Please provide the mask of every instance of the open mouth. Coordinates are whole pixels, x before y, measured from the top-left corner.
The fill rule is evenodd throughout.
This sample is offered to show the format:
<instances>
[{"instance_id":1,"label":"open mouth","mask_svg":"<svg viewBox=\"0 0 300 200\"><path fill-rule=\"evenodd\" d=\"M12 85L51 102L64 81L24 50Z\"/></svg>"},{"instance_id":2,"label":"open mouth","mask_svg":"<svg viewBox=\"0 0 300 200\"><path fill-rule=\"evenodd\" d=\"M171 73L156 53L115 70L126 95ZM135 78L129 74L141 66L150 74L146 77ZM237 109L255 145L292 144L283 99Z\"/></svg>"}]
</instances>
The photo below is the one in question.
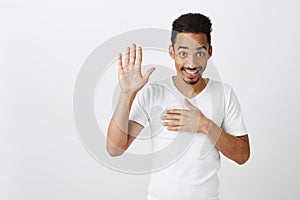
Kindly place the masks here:
<instances>
[{"instance_id":1,"label":"open mouth","mask_svg":"<svg viewBox=\"0 0 300 200\"><path fill-rule=\"evenodd\" d=\"M198 73L198 70L196 69L191 69L193 70L189 69L183 69L186 73L190 74L194 74Z\"/></svg>"},{"instance_id":2,"label":"open mouth","mask_svg":"<svg viewBox=\"0 0 300 200\"><path fill-rule=\"evenodd\" d=\"M188 68L182 67L182 71L186 72L184 74L189 78L194 78L198 76L198 74L200 74L201 69L202 71L202 67L190 68Z\"/></svg>"}]
</instances>

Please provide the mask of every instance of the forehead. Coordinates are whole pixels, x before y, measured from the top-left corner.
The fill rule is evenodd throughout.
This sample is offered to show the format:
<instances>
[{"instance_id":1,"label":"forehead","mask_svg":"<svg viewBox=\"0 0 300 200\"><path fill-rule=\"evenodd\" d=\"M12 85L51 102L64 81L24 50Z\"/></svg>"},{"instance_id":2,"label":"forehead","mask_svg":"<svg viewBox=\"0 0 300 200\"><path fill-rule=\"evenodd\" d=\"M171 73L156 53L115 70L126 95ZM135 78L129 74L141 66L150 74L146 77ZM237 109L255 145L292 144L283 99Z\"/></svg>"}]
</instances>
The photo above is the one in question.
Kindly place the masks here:
<instances>
[{"instance_id":1,"label":"forehead","mask_svg":"<svg viewBox=\"0 0 300 200\"><path fill-rule=\"evenodd\" d=\"M203 33L178 33L175 40L174 46L176 47L181 46L185 46L191 48L197 48L203 46L207 47L209 46L206 35Z\"/></svg>"}]
</instances>

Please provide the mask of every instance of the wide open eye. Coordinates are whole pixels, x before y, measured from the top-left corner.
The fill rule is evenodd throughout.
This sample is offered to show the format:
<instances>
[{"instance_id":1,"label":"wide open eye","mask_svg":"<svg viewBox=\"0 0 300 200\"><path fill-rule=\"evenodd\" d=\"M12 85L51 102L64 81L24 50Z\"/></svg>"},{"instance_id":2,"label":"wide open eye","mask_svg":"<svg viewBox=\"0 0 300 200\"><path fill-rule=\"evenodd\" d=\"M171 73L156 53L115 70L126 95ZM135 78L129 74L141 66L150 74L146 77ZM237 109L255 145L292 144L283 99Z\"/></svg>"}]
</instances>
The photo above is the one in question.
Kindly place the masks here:
<instances>
[{"instance_id":1,"label":"wide open eye","mask_svg":"<svg viewBox=\"0 0 300 200\"><path fill-rule=\"evenodd\" d=\"M201 58L205 56L205 53L203 52L198 52L196 55L196 56Z\"/></svg>"},{"instance_id":2,"label":"wide open eye","mask_svg":"<svg viewBox=\"0 0 300 200\"><path fill-rule=\"evenodd\" d=\"M182 52L179 52L179 55L182 57L186 57L187 55L188 54L184 51L180 51Z\"/></svg>"}]
</instances>

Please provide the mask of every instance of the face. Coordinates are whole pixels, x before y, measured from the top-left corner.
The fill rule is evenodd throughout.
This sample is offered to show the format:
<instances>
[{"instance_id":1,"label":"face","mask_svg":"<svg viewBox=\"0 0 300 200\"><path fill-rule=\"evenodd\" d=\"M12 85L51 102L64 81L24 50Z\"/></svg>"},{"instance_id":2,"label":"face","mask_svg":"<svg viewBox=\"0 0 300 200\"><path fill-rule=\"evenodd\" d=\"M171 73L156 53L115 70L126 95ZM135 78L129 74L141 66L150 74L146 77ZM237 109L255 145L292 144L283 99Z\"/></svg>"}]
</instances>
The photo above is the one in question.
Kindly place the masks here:
<instances>
[{"instance_id":1,"label":"face","mask_svg":"<svg viewBox=\"0 0 300 200\"><path fill-rule=\"evenodd\" d=\"M180 78L186 83L190 85L196 84L202 77L202 75L206 67L208 60L212 53L212 49L209 45L205 33L178 33L174 42L174 46L170 45L169 48L169 53L173 60L174 58L178 78Z\"/></svg>"}]
</instances>

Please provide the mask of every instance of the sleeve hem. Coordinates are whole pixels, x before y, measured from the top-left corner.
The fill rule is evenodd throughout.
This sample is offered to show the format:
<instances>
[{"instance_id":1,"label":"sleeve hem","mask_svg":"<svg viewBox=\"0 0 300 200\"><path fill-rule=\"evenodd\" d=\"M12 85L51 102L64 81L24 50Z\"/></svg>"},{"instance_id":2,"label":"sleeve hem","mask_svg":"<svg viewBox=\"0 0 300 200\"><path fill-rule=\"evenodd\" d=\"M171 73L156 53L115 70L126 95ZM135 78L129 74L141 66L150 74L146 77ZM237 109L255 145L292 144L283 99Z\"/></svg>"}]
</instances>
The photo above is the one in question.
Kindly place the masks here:
<instances>
[{"instance_id":1,"label":"sleeve hem","mask_svg":"<svg viewBox=\"0 0 300 200\"><path fill-rule=\"evenodd\" d=\"M146 127L147 124L148 123L143 120L139 118L129 118L129 120L133 121L138 123L144 127Z\"/></svg>"},{"instance_id":2,"label":"sleeve hem","mask_svg":"<svg viewBox=\"0 0 300 200\"><path fill-rule=\"evenodd\" d=\"M247 130L237 131L229 131L225 130L226 132L227 133L234 136L241 136L248 135L248 134Z\"/></svg>"}]
</instances>

